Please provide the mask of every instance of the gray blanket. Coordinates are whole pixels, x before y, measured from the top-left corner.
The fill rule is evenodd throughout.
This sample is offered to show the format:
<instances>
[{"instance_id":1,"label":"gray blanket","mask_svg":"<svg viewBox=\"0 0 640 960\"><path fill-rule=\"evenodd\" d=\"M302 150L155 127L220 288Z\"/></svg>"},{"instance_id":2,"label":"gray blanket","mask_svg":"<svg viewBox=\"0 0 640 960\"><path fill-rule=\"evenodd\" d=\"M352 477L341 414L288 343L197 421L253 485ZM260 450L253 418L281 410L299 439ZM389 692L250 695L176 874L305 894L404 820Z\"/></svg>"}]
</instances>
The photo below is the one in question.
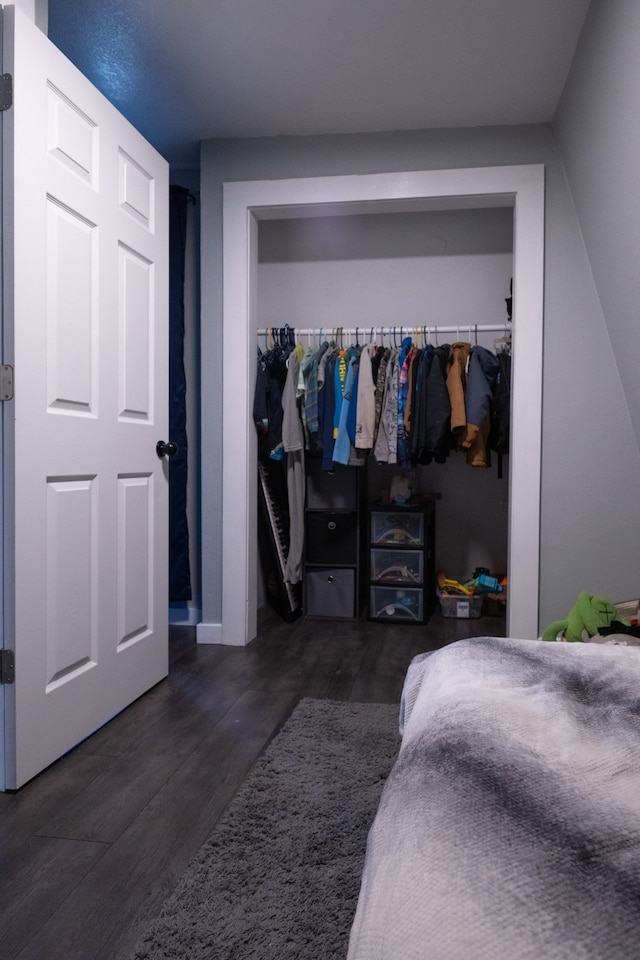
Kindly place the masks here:
<instances>
[{"instance_id":1,"label":"gray blanket","mask_svg":"<svg viewBox=\"0 0 640 960\"><path fill-rule=\"evenodd\" d=\"M493 638L463 640L413 661L405 685L401 722L405 730L398 760L387 782L369 838L359 902L351 934L348 960L636 960L640 957L640 650L634 647L573 644Z\"/></svg>"}]
</instances>

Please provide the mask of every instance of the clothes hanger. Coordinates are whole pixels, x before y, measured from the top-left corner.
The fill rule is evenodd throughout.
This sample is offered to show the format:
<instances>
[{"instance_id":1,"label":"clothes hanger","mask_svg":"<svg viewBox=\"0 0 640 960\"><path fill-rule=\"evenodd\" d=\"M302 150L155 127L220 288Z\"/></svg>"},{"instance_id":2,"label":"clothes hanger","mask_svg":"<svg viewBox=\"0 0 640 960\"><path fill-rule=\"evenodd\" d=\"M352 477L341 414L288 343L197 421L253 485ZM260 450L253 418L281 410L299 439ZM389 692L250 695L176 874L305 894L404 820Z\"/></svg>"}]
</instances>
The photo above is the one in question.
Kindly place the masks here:
<instances>
[{"instance_id":1,"label":"clothes hanger","mask_svg":"<svg viewBox=\"0 0 640 960\"><path fill-rule=\"evenodd\" d=\"M494 351L497 353L511 353L512 345L512 330L506 330L502 337L499 338L494 341Z\"/></svg>"}]
</instances>

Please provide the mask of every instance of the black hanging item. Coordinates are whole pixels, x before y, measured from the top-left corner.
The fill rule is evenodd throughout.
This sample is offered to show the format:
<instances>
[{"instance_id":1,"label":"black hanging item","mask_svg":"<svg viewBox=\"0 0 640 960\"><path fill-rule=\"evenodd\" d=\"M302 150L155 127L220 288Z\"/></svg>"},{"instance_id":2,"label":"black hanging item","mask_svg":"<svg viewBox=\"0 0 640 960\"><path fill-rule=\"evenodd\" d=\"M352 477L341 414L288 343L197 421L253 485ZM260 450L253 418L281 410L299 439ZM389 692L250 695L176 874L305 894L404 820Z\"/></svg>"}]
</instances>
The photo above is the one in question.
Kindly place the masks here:
<instances>
[{"instance_id":1,"label":"black hanging item","mask_svg":"<svg viewBox=\"0 0 640 960\"><path fill-rule=\"evenodd\" d=\"M187 205L193 198L188 190L180 186L170 185L169 221L169 436L178 449L169 460L169 601L187 601L192 599L189 554L189 536L187 516L187 458L188 452L186 426L186 378L184 364L184 295Z\"/></svg>"},{"instance_id":2,"label":"black hanging item","mask_svg":"<svg viewBox=\"0 0 640 960\"><path fill-rule=\"evenodd\" d=\"M488 440L488 447L498 454L498 477L502 479L502 457L509 453L511 389L511 354L506 349L497 352L498 371L490 408L490 430Z\"/></svg>"},{"instance_id":3,"label":"black hanging item","mask_svg":"<svg viewBox=\"0 0 640 960\"><path fill-rule=\"evenodd\" d=\"M511 321L512 319L512 291L513 281L511 278L510 285L510 296L507 298L505 298L508 320Z\"/></svg>"},{"instance_id":4,"label":"black hanging item","mask_svg":"<svg viewBox=\"0 0 640 960\"><path fill-rule=\"evenodd\" d=\"M286 362L288 353L280 344L280 332L273 328L274 346L258 358L253 409L253 416L258 436L258 448L259 456L279 460L284 459L284 450L282 442L282 425L283 419L282 398L287 372Z\"/></svg>"}]
</instances>

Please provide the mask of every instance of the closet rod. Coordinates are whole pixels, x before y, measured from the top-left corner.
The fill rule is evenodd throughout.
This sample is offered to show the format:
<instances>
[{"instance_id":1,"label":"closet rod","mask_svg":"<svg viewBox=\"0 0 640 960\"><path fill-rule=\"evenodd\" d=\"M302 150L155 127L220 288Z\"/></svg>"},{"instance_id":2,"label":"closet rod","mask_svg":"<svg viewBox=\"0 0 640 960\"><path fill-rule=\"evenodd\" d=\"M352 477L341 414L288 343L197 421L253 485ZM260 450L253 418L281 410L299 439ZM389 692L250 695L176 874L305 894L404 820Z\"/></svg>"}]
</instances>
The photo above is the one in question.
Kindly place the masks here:
<instances>
[{"instance_id":1,"label":"closet rod","mask_svg":"<svg viewBox=\"0 0 640 960\"><path fill-rule=\"evenodd\" d=\"M469 332L470 334L508 331L512 330L512 323L502 323L477 325L473 324L447 325L392 326L326 327L309 328L287 327L296 335L306 336L315 335L323 335L362 336L363 339L376 334L383 336L398 336L416 334L429 334L433 332L448 334L454 333L459 336L463 333ZM255 332L259 336L266 336L270 333L288 329L285 325L260 328Z\"/></svg>"}]
</instances>

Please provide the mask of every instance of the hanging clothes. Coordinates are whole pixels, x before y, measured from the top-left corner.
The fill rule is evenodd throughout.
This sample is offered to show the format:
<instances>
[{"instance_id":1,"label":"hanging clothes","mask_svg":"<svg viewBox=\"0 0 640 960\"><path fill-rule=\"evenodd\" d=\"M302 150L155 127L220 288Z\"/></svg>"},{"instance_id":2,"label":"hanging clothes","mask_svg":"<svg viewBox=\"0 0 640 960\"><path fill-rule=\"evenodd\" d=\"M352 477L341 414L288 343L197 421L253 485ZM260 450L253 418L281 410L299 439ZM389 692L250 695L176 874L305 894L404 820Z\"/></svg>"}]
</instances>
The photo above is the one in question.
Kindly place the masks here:
<instances>
[{"instance_id":1,"label":"hanging clothes","mask_svg":"<svg viewBox=\"0 0 640 960\"><path fill-rule=\"evenodd\" d=\"M408 470L411 466L406 428L404 419L409 395L409 367L413 356L412 351L413 346L411 337L406 337L402 343L398 360L397 424L396 447L396 461L403 470Z\"/></svg>"},{"instance_id":2,"label":"hanging clothes","mask_svg":"<svg viewBox=\"0 0 640 960\"><path fill-rule=\"evenodd\" d=\"M451 405L451 420L450 424L454 446L458 446L463 437L467 422L465 401L467 372L467 363L472 344L458 341L452 344L448 367L446 383Z\"/></svg>"},{"instance_id":3,"label":"hanging clothes","mask_svg":"<svg viewBox=\"0 0 640 960\"><path fill-rule=\"evenodd\" d=\"M374 397L375 407L375 423L372 450L375 450L382 412L386 378L386 369L391 351L388 347L378 351L372 362L372 374L375 384L375 393Z\"/></svg>"},{"instance_id":4,"label":"hanging clothes","mask_svg":"<svg viewBox=\"0 0 640 960\"><path fill-rule=\"evenodd\" d=\"M413 391L411 409L410 432L410 451L413 464L426 464L431 461L426 451L428 415L429 408L427 387L429 370L432 360L433 352L431 347L427 346L419 352L416 361L416 367L413 379Z\"/></svg>"},{"instance_id":5,"label":"hanging clothes","mask_svg":"<svg viewBox=\"0 0 640 960\"><path fill-rule=\"evenodd\" d=\"M323 367L323 379L318 395L318 404L320 424L320 432L322 448L322 470L332 471L334 439L333 432L335 399L335 380L334 371L337 358L337 352L332 350L327 353Z\"/></svg>"},{"instance_id":6,"label":"hanging clothes","mask_svg":"<svg viewBox=\"0 0 640 960\"><path fill-rule=\"evenodd\" d=\"M352 444L348 428L349 413L352 405L352 397L354 411L356 406L356 398L355 387L358 358L354 353L349 359L342 397L340 405L339 422L333 452L333 462L348 465L350 461Z\"/></svg>"},{"instance_id":7,"label":"hanging clothes","mask_svg":"<svg viewBox=\"0 0 640 960\"><path fill-rule=\"evenodd\" d=\"M287 362L287 374L282 399L283 416L282 427L282 443L287 459L287 489L289 509L289 548L286 563L284 581L293 584L301 582L303 569L305 481L304 454L304 436L302 422L298 405L298 391L300 367L300 355L295 348L289 355Z\"/></svg>"},{"instance_id":8,"label":"hanging clothes","mask_svg":"<svg viewBox=\"0 0 640 960\"><path fill-rule=\"evenodd\" d=\"M379 425L374 448L374 456L378 463L386 463L393 464L397 463L398 396L398 349L391 349L386 363L384 389Z\"/></svg>"},{"instance_id":9,"label":"hanging clothes","mask_svg":"<svg viewBox=\"0 0 640 960\"><path fill-rule=\"evenodd\" d=\"M427 415L426 436L424 453L438 463L445 463L451 451L451 406L447 384L447 366L451 347L447 344L435 347L427 376Z\"/></svg>"},{"instance_id":10,"label":"hanging clothes","mask_svg":"<svg viewBox=\"0 0 640 960\"><path fill-rule=\"evenodd\" d=\"M363 347L360 356L359 374L357 384L356 424L354 444L356 448L367 450L373 448L376 423L376 386L373 376L373 365L372 361L377 351L375 344L371 343Z\"/></svg>"},{"instance_id":11,"label":"hanging clothes","mask_svg":"<svg viewBox=\"0 0 640 960\"><path fill-rule=\"evenodd\" d=\"M275 460L283 460L285 455L282 443L282 396L287 375L287 353L279 344L272 349L259 355L257 363L256 385L254 397L253 416L261 447L261 453Z\"/></svg>"},{"instance_id":12,"label":"hanging clothes","mask_svg":"<svg viewBox=\"0 0 640 960\"><path fill-rule=\"evenodd\" d=\"M464 437L460 445L467 451L467 462L472 466L486 467L490 465L490 457L487 445L490 427L490 410L498 369L498 360L492 352L478 344L470 350L465 400L467 424Z\"/></svg>"},{"instance_id":13,"label":"hanging clothes","mask_svg":"<svg viewBox=\"0 0 640 960\"><path fill-rule=\"evenodd\" d=\"M489 430L495 404L496 384L505 382L505 375L499 380L497 356L485 347L458 340L451 344L416 346L411 336L405 336L400 346L379 346L373 342L344 348L324 342L317 348L298 349L300 365L296 396L302 425L304 450L322 456L322 470L332 471L335 463L361 466L369 455L380 464L398 464L402 470L446 461L452 450L463 450L470 466L489 466L490 458ZM286 375L286 358L292 345L290 338L259 358L253 416L270 458L286 457L282 438L281 407Z\"/></svg>"},{"instance_id":14,"label":"hanging clothes","mask_svg":"<svg viewBox=\"0 0 640 960\"><path fill-rule=\"evenodd\" d=\"M302 364L302 372L305 395L303 413L303 423L305 431L305 445L307 450L313 451L319 447L320 437L320 424L318 402L320 363L329 346L325 341L316 352L311 351Z\"/></svg>"},{"instance_id":15,"label":"hanging clothes","mask_svg":"<svg viewBox=\"0 0 640 960\"><path fill-rule=\"evenodd\" d=\"M497 469L500 480L503 475L503 456L509 453L510 438L511 374L511 358L510 345L506 348L497 351L498 370L491 408L491 426L488 441L488 447L498 455Z\"/></svg>"},{"instance_id":16,"label":"hanging clothes","mask_svg":"<svg viewBox=\"0 0 640 960\"><path fill-rule=\"evenodd\" d=\"M338 435L343 400L349 362L349 356L347 351L341 349L338 353L334 366L334 391L333 424L333 436L334 442Z\"/></svg>"}]
</instances>

